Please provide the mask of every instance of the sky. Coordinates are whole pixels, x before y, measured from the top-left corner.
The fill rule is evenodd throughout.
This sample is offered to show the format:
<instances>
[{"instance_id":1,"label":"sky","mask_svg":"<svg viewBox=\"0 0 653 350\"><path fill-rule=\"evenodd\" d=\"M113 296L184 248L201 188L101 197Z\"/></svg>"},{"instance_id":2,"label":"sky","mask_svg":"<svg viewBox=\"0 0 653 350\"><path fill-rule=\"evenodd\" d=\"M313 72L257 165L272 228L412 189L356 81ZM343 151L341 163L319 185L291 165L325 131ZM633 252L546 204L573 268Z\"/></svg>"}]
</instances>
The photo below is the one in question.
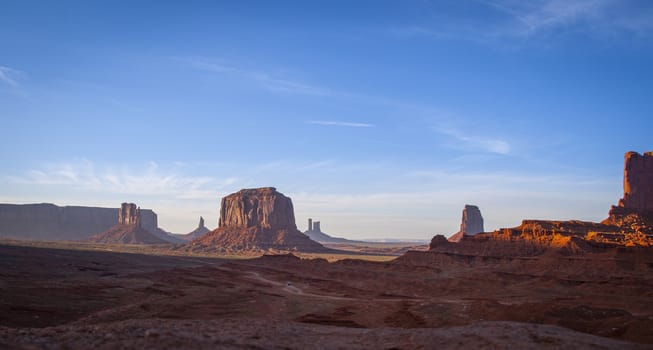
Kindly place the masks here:
<instances>
[{"instance_id":1,"label":"sky","mask_svg":"<svg viewBox=\"0 0 653 350\"><path fill-rule=\"evenodd\" d=\"M157 211L161 228L177 233L191 232L202 215L210 228L216 228L221 197L244 188L273 186L293 200L298 228L305 230L307 217L320 221L324 233L355 239L428 239L435 234L453 235L458 229L464 204L478 205L484 217L486 230L517 226L524 219L560 219L601 220L622 195L623 153L653 150L653 2L644 0L558 0L234 1L55 1L1 0L0 13L0 202L117 207L124 201Z\"/></svg>"}]
</instances>

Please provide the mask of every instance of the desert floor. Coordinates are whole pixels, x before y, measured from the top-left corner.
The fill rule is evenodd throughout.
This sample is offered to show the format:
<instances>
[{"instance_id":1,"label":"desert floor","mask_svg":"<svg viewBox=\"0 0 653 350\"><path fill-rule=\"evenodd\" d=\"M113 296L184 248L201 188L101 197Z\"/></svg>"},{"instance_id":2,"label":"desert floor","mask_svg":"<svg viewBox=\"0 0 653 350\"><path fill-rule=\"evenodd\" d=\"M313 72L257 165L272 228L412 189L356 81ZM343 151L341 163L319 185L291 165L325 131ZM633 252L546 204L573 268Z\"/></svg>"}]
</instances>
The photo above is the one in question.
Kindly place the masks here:
<instances>
[{"instance_id":1,"label":"desert floor","mask_svg":"<svg viewBox=\"0 0 653 350\"><path fill-rule=\"evenodd\" d=\"M653 264L644 257L599 256L588 258L537 258L495 262L469 263L456 258L434 255L425 260L420 253L390 261L304 259L288 256L267 256L256 259L161 255L161 248L124 248L130 252L107 252L76 245L4 242L0 247L0 348L34 349L143 348L283 348L300 349L345 348L349 349L458 348L616 348L653 348Z\"/></svg>"}]
</instances>

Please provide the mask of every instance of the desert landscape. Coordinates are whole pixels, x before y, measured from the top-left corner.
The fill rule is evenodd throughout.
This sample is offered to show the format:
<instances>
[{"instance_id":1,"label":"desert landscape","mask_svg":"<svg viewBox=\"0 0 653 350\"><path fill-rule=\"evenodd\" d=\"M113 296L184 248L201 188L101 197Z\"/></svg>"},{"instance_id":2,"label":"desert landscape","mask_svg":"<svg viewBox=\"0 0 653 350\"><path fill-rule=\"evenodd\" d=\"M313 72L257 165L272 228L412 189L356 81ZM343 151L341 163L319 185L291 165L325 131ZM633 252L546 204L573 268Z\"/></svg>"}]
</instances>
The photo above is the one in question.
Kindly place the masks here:
<instances>
[{"instance_id":1,"label":"desert landscape","mask_svg":"<svg viewBox=\"0 0 653 350\"><path fill-rule=\"evenodd\" d=\"M482 233L483 221L479 209L468 205L463 211L461 231L449 239L436 234L428 249L397 252L398 245L349 242L347 251L334 249L345 243L324 247L296 229L292 201L274 188L245 189L222 198L219 228L181 245L158 240L141 226L141 210L132 204L122 204L116 225L102 234L90 237L87 242L6 240L0 246L0 300L2 345L9 348L217 348L431 348L434 344L449 348L649 348L653 343L653 240L651 181L653 154L628 152L625 157L624 195L603 223L525 220L520 227Z\"/></svg>"},{"instance_id":2,"label":"desert landscape","mask_svg":"<svg viewBox=\"0 0 653 350\"><path fill-rule=\"evenodd\" d=\"M653 0L519 0L231 1L1 0L0 9L0 350L155 349L573 349L653 349L653 58Z\"/></svg>"}]
</instances>

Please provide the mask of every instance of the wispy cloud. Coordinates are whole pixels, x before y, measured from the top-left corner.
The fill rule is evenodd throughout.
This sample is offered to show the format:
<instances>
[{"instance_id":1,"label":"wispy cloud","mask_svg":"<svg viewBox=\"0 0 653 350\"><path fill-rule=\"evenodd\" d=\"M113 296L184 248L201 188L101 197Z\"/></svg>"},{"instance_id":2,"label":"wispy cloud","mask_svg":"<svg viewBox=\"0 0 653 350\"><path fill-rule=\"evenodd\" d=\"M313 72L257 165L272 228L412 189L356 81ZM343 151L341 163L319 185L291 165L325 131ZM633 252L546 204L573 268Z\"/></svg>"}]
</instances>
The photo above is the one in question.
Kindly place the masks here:
<instances>
[{"instance_id":1,"label":"wispy cloud","mask_svg":"<svg viewBox=\"0 0 653 350\"><path fill-rule=\"evenodd\" d=\"M178 173L175 168L161 169L157 163L150 162L139 169L132 169L128 167L111 165L100 166L88 160L77 160L79 161L47 164L37 169L32 169L19 176L12 176L8 179L14 183L38 186L66 186L72 189L101 193L154 196L182 199L215 199L219 190L230 186L240 181L234 177L221 178L188 176Z\"/></svg>"},{"instance_id":2,"label":"wispy cloud","mask_svg":"<svg viewBox=\"0 0 653 350\"><path fill-rule=\"evenodd\" d=\"M454 142L449 146L469 151L482 151L492 153L505 155L511 153L511 146L507 141L497 138L490 138L483 136L473 136L466 134L455 128L439 126L434 126L433 130L448 137Z\"/></svg>"},{"instance_id":3,"label":"wispy cloud","mask_svg":"<svg viewBox=\"0 0 653 350\"><path fill-rule=\"evenodd\" d=\"M527 40L536 38L541 45L543 38L557 38L568 33L581 33L585 35L606 38L614 37L618 33L643 37L653 36L653 9L631 0L534 0L530 1L514 0L474 0L480 7L493 11L500 16L466 17L440 17L433 23L422 23L392 28L388 33L400 37L421 37L439 40L453 38L488 43L500 40L505 43L504 39Z\"/></svg>"},{"instance_id":4,"label":"wispy cloud","mask_svg":"<svg viewBox=\"0 0 653 350\"><path fill-rule=\"evenodd\" d=\"M2 82L16 89L19 85L17 81L16 80L16 76L20 75L21 73L20 71L4 66L0 66L0 82Z\"/></svg>"},{"instance_id":5,"label":"wispy cloud","mask_svg":"<svg viewBox=\"0 0 653 350\"><path fill-rule=\"evenodd\" d=\"M373 124L356 122L334 121L312 120L308 120L310 121L306 121L306 124L320 125L327 126L349 127L360 128L368 128L375 127L375 125Z\"/></svg>"},{"instance_id":6,"label":"wispy cloud","mask_svg":"<svg viewBox=\"0 0 653 350\"><path fill-rule=\"evenodd\" d=\"M518 26L512 34L523 35L528 35L536 33L540 31L563 26L568 26L586 20L599 20L602 16L609 5L613 4L614 0L548 0L526 1L504 0L483 0L482 2L507 14L517 21Z\"/></svg>"},{"instance_id":7,"label":"wispy cloud","mask_svg":"<svg viewBox=\"0 0 653 350\"><path fill-rule=\"evenodd\" d=\"M272 74L260 71L244 69L230 65L225 65L202 58L173 57L174 60L185 63L195 68L211 72L223 74L230 74L252 81L269 90L275 92L321 96L332 95L334 93L329 89L305 83L300 81L272 75Z\"/></svg>"}]
</instances>

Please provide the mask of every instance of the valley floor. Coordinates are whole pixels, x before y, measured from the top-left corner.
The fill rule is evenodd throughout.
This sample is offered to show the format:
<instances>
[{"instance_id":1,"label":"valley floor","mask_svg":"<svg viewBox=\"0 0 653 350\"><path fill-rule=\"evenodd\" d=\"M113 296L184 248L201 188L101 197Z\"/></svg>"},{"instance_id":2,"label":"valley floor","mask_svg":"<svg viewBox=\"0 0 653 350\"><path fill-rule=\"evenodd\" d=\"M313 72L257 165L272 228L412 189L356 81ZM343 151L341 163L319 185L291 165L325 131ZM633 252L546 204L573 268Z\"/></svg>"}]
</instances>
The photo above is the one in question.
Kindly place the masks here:
<instances>
[{"instance_id":1,"label":"valley floor","mask_svg":"<svg viewBox=\"0 0 653 350\"><path fill-rule=\"evenodd\" d=\"M110 252L32 244L0 245L0 348L34 349L187 348L345 348L352 349L387 348L589 348L650 348L653 343L653 265L624 265L619 259L607 258L597 261L561 261L559 265L537 263L536 259L472 266L455 257L430 256L426 252L393 261L377 262L349 259L330 263L323 259L301 259L291 256L267 256L256 259L231 259Z\"/></svg>"}]
</instances>

